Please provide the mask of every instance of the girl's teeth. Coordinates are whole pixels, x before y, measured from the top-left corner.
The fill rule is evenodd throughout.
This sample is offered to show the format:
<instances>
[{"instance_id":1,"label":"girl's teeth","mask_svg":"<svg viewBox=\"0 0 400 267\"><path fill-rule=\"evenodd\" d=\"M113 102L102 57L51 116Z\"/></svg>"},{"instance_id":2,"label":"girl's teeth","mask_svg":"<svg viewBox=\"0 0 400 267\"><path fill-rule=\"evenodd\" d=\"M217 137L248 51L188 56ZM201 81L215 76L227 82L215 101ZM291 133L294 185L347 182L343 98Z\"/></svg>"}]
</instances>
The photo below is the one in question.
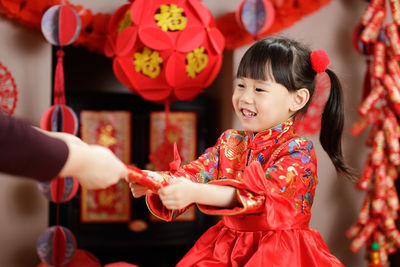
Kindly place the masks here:
<instances>
[{"instance_id":1,"label":"girl's teeth","mask_svg":"<svg viewBox=\"0 0 400 267\"><path fill-rule=\"evenodd\" d=\"M243 110L242 112L245 116L249 117L253 117L256 116L256 113L255 113L248 111Z\"/></svg>"}]
</instances>

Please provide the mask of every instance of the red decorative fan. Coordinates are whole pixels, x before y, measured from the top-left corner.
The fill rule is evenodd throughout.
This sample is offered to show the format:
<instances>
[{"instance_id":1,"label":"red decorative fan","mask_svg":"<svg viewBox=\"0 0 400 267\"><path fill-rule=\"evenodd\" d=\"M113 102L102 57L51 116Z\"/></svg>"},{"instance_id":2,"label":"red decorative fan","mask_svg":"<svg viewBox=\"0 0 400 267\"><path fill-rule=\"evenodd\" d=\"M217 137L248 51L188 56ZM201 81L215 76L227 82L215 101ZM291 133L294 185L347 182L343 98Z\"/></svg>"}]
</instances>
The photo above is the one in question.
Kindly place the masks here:
<instances>
[{"instance_id":1,"label":"red decorative fan","mask_svg":"<svg viewBox=\"0 0 400 267\"><path fill-rule=\"evenodd\" d=\"M17 99L17 88L13 77L6 67L0 63L0 107L2 111L10 115L13 114L16 107Z\"/></svg>"}]
</instances>

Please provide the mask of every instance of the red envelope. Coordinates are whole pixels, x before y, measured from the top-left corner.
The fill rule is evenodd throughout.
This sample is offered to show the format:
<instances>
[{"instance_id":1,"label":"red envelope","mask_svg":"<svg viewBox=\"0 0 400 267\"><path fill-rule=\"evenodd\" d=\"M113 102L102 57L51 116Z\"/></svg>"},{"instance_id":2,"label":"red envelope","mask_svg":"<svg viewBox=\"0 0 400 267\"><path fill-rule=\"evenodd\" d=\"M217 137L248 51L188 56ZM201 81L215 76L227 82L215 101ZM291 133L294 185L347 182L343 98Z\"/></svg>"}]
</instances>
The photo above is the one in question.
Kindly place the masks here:
<instances>
[{"instance_id":1,"label":"red envelope","mask_svg":"<svg viewBox=\"0 0 400 267\"><path fill-rule=\"evenodd\" d=\"M164 187L167 183L162 181L158 181L156 180L141 169L131 166L126 165L129 170L128 175L128 177L130 181L144 186L148 188L155 193L157 193L160 188Z\"/></svg>"}]
</instances>

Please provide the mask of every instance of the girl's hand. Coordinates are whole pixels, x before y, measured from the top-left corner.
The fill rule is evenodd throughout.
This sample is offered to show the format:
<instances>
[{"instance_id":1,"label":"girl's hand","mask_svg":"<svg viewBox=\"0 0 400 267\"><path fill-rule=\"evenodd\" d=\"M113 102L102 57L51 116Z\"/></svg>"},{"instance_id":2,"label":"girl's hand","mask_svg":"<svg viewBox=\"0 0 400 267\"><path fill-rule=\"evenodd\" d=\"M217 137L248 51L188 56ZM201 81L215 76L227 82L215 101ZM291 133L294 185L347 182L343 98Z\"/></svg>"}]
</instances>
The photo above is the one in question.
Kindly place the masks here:
<instances>
[{"instance_id":1,"label":"girl's hand","mask_svg":"<svg viewBox=\"0 0 400 267\"><path fill-rule=\"evenodd\" d=\"M146 193L150 193L151 191L146 187L136 183L129 182L129 186L131 190L132 195L136 198L138 198L145 195Z\"/></svg>"},{"instance_id":2,"label":"girl's hand","mask_svg":"<svg viewBox=\"0 0 400 267\"><path fill-rule=\"evenodd\" d=\"M163 204L163 205L169 209L181 209L186 207L195 201L195 194L196 184L187 179L183 178L177 178L172 180L171 184L159 190L158 193Z\"/></svg>"}]
</instances>

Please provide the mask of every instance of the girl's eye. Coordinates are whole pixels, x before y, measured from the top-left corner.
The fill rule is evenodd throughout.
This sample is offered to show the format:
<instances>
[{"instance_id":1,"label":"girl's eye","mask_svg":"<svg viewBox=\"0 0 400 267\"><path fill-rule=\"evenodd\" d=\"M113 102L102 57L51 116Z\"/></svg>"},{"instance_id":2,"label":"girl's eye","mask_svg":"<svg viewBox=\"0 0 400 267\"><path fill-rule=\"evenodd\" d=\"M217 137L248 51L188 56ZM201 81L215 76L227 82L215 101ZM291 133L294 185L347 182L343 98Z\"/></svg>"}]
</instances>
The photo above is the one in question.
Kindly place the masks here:
<instances>
[{"instance_id":1,"label":"girl's eye","mask_svg":"<svg viewBox=\"0 0 400 267\"><path fill-rule=\"evenodd\" d=\"M258 92L265 92L265 90L260 88L256 88L255 91Z\"/></svg>"},{"instance_id":2,"label":"girl's eye","mask_svg":"<svg viewBox=\"0 0 400 267\"><path fill-rule=\"evenodd\" d=\"M237 84L237 87L243 88L246 87L242 84Z\"/></svg>"}]
</instances>

